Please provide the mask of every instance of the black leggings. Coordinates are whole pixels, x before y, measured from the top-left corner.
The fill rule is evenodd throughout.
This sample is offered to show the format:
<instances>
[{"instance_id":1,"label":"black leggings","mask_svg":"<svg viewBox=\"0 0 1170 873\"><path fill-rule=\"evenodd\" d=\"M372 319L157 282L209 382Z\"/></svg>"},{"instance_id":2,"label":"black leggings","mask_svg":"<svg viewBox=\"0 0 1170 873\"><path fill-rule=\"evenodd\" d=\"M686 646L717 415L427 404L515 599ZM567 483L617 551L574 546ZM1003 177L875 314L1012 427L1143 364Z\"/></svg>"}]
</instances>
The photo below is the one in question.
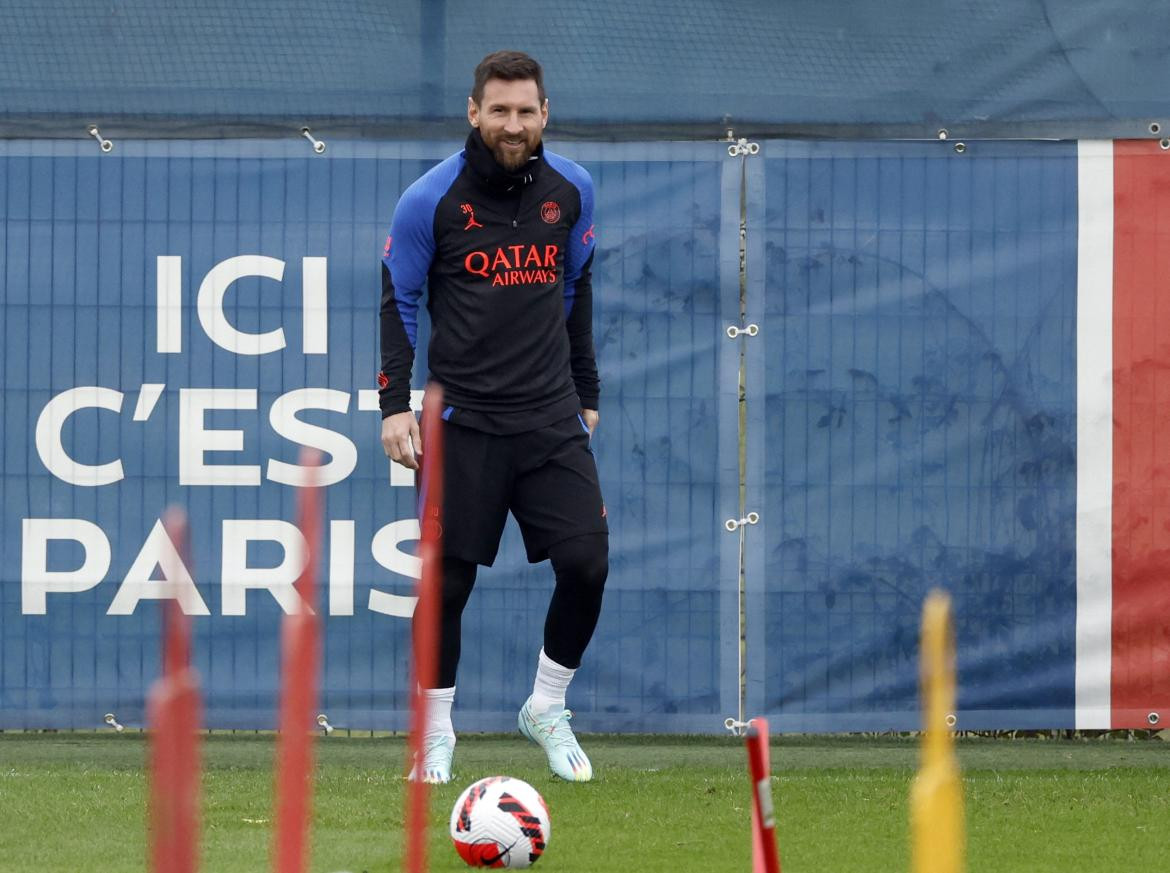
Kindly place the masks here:
<instances>
[{"instance_id":1,"label":"black leggings","mask_svg":"<svg viewBox=\"0 0 1170 873\"><path fill-rule=\"evenodd\" d=\"M582 656L595 630L601 608L604 586L608 573L608 534L594 533L575 537L553 545L548 550L556 581L544 628L544 649L547 656L562 666L573 669L580 666ZM436 687L447 688L455 685L461 646L461 617L475 583L477 564L446 556L443 561L443 592L440 623L439 664Z\"/></svg>"}]
</instances>

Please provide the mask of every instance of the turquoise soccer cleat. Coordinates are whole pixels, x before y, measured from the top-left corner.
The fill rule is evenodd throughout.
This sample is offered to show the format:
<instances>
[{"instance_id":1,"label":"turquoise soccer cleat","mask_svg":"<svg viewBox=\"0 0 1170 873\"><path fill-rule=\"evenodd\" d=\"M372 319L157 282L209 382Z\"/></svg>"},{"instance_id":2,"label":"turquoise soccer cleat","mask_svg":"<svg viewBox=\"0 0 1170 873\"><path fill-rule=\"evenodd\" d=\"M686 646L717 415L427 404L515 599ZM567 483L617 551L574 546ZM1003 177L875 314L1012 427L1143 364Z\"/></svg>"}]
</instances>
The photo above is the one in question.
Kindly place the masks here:
<instances>
[{"instance_id":1,"label":"turquoise soccer cleat","mask_svg":"<svg viewBox=\"0 0 1170 873\"><path fill-rule=\"evenodd\" d=\"M452 780L451 768L454 748L454 741L446 735L436 735L424 738L424 743L421 781L429 784L446 784ZM408 777L411 782L420 781L419 772L419 767L417 759Z\"/></svg>"},{"instance_id":2,"label":"turquoise soccer cleat","mask_svg":"<svg viewBox=\"0 0 1170 873\"><path fill-rule=\"evenodd\" d=\"M591 763L577 741L568 723L573 714L567 709L543 718L537 716L531 711L531 696L521 709L518 716L518 726L521 733L544 749L547 755L550 768L555 775L567 781L586 782L593 778Z\"/></svg>"}]
</instances>

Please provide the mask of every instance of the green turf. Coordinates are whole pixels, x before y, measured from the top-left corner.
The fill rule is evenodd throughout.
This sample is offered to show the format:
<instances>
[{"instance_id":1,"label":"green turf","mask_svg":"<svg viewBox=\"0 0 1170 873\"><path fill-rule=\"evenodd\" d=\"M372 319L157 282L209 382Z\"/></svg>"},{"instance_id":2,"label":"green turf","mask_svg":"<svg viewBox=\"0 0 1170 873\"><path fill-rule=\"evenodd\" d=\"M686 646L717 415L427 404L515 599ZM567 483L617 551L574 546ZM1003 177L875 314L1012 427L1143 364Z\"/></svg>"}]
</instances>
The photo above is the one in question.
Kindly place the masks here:
<instances>
[{"instance_id":1,"label":"green turf","mask_svg":"<svg viewBox=\"0 0 1170 873\"><path fill-rule=\"evenodd\" d=\"M744 750L730 738L584 737L598 775L590 785L567 785L549 777L538 749L518 738L463 736L458 745L456 783L434 790L431 870L464 870L445 837L447 814L463 786L482 776L501 772L528 780L545 795L553 821L550 847L536 868L551 871L747 871L750 867L748 795ZM1170 869L1170 747L1165 742L996 740L970 739L960 744L967 809L969 873L1145 871ZM140 871L145 868L143 740L142 735L0 734L0 871ZM773 786L784 873L888 872L908 869L906 797L918 755L913 741L884 738L782 738L773 744ZM403 743L399 738L332 738L319 742L312 871L390 871L400 869ZM267 870L271 820L272 736L218 735L205 738L203 870L213 873Z\"/></svg>"}]
</instances>

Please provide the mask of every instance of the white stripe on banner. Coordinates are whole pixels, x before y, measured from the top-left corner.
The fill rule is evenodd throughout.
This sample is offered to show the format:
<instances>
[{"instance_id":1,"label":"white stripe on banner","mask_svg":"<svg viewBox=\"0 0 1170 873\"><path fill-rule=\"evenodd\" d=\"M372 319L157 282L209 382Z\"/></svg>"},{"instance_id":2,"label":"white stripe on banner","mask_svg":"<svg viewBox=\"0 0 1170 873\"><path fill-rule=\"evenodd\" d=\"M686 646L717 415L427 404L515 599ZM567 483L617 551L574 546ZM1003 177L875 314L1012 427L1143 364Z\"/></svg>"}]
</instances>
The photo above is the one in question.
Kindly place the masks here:
<instances>
[{"instance_id":1,"label":"white stripe on banner","mask_svg":"<svg viewBox=\"0 0 1170 873\"><path fill-rule=\"evenodd\" d=\"M1075 722L1077 729L1105 729L1111 725L1112 533L1113 444L1113 300L1114 182L1113 143L1109 141L1082 141L1078 143L1078 184L1077 391L1077 514L1076 547L1077 599L1076 613Z\"/></svg>"}]
</instances>

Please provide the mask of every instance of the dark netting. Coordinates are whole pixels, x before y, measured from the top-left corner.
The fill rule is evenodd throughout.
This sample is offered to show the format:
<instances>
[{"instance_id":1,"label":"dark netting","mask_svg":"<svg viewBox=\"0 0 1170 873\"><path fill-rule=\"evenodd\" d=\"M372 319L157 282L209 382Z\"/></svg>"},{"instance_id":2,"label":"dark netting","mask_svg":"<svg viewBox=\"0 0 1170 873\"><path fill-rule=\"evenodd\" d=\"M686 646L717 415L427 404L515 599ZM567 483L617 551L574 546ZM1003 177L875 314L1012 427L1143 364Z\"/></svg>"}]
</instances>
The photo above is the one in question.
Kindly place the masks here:
<instances>
[{"instance_id":1,"label":"dark netting","mask_svg":"<svg viewBox=\"0 0 1170 873\"><path fill-rule=\"evenodd\" d=\"M121 135L204 136L274 134L311 123L337 135L412 137L460 133L471 70L484 53L504 46L529 51L546 65L555 134L563 136L635 138L720 136L728 126L748 135L931 136L941 127L961 135L1150 136L1152 123L1168 124L1170 7L1141 0L1086 4L1080 0L909 0L898 4L810 0L721 2L511 0L504 2L209 0L195 4L173 0L5 0L0 6L0 136L73 136L94 121Z\"/></svg>"}]
</instances>

